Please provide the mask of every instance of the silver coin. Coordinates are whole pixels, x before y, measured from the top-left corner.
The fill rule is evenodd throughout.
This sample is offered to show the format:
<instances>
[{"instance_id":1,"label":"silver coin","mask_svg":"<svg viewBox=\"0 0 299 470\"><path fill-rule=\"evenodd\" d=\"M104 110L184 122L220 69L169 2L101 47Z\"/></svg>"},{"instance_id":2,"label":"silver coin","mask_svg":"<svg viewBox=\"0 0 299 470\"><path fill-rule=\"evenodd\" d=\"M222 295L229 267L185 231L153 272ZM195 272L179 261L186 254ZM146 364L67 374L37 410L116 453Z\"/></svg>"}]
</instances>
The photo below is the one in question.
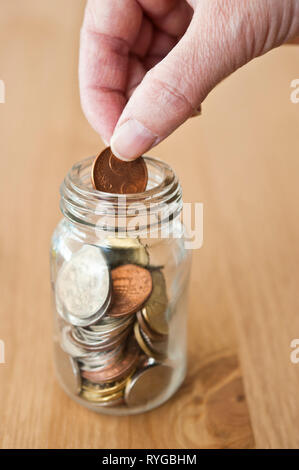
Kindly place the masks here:
<instances>
[{"instance_id":1,"label":"silver coin","mask_svg":"<svg viewBox=\"0 0 299 470\"><path fill-rule=\"evenodd\" d=\"M71 327L68 325L62 329L61 334L61 346L64 351L72 357L75 358L85 357L90 355L90 352L85 349L77 344L73 341L71 331L72 333Z\"/></svg>"},{"instance_id":2,"label":"silver coin","mask_svg":"<svg viewBox=\"0 0 299 470\"><path fill-rule=\"evenodd\" d=\"M81 337L83 341L85 340L88 342L96 344L97 343L102 343L116 340L123 332L131 330L132 326L132 321L113 328L106 331L99 332L87 331L82 329L81 331L76 330L75 334L77 338Z\"/></svg>"},{"instance_id":3,"label":"silver coin","mask_svg":"<svg viewBox=\"0 0 299 470\"><path fill-rule=\"evenodd\" d=\"M54 353L56 370L59 380L64 386L67 391L75 395L79 395L81 391L81 381L80 370L77 361L75 360L63 351L59 343L55 341L54 344Z\"/></svg>"},{"instance_id":4,"label":"silver coin","mask_svg":"<svg viewBox=\"0 0 299 470\"><path fill-rule=\"evenodd\" d=\"M107 263L104 256L98 247L90 245L84 245L81 249L74 254L69 261L65 261L60 270L57 277L56 288L56 304L58 313L67 321L75 325L84 326L97 322L105 313L110 304L111 296L111 288L110 275Z\"/></svg>"},{"instance_id":5,"label":"silver coin","mask_svg":"<svg viewBox=\"0 0 299 470\"><path fill-rule=\"evenodd\" d=\"M91 339L85 338L84 339L76 337L73 332L73 341L76 342L79 346L83 346L86 350L91 351L101 351L108 350L124 341L130 332L131 329L127 327L126 329L116 336L110 336L100 337L96 339L94 338Z\"/></svg>"},{"instance_id":6,"label":"silver coin","mask_svg":"<svg viewBox=\"0 0 299 470\"><path fill-rule=\"evenodd\" d=\"M83 358L79 360L81 370L90 371L95 371L113 364L119 360L123 357L124 345L120 345L110 351L106 352L97 353L97 356L90 356Z\"/></svg>"},{"instance_id":7,"label":"silver coin","mask_svg":"<svg viewBox=\"0 0 299 470\"><path fill-rule=\"evenodd\" d=\"M98 334L96 333L106 332L110 333L116 330L122 326L126 326L133 322L134 318L133 318L129 316L128 318L124 317L123 318L105 317L98 323L90 326L85 329L87 331L91 333Z\"/></svg>"},{"instance_id":8,"label":"silver coin","mask_svg":"<svg viewBox=\"0 0 299 470\"><path fill-rule=\"evenodd\" d=\"M165 393L165 389L169 386L173 370L170 366L151 360L149 361L145 361L141 368L133 376L129 378L125 388L125 400L128 406L131 407L145 405L153 400L155 400L163 393Z\"/></svg>"}]
</instances>

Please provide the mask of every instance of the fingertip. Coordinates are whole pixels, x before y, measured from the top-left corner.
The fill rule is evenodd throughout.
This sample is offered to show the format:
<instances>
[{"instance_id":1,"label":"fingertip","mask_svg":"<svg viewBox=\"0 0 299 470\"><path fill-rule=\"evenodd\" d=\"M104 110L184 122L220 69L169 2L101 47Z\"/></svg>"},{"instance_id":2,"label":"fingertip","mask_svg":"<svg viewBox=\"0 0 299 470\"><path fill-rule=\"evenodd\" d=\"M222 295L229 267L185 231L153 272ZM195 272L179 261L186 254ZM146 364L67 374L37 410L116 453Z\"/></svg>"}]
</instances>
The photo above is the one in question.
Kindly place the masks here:
<instances>
[{"instance_id":1,"label":"fingertip","mask_svg":"<svg viewBox=\"0 0 299 470\"><path fill-rule=\"evenodd\" d=\"M110 141L111 150L117 158L126 161L131 161L137 158L156 144L159 139L153 132L148 129L140 122L135 119L129 119L119 127L117 127Z\"/></svg>"}]
</instances>

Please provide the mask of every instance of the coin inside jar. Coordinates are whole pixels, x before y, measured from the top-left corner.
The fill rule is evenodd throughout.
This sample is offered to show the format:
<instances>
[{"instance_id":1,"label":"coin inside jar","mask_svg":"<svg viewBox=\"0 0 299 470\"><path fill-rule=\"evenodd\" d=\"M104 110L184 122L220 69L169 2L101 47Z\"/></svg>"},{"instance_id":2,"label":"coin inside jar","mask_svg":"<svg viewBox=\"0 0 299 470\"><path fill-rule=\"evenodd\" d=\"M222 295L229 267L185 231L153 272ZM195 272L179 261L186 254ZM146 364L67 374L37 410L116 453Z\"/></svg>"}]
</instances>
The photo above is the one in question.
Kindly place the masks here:
<instances>
[{"instance_id":1,"label":"coin inside jar","mask_svg":"<svg viewBox=\"0 0 299 470\"><path fill-rule=\"evenodd\" d=\"M166 358L167 354L168 344L168 336L164 335L163 339L157 340L152 340L141 327L139 327L140 333L143 339L148 346L152 352L153 356L162 359Z\"/></svg>"},{"instance_id":2,"label":"coin inside jar","mask_svg":"<svg viewBox=\"0 0 299 470\"><path fill-rule=\"evenodd\" d=\"M153 330L151 328L148 324L145 318L145 309L141 309L143 310L137 312L137 317L140 327L145 333L152 341L164 341L167 337L169 335L164 335L156 332Z\"/></svg>"},{"instance_id":3,"label":"coin inside jar","mask_svg":"<svg viewBox=\"0 0 299 470\"><path fill-rule=\"evenodd\" d=\"M129 376L124 379L125 380L119 381L111 382L100 384L96 384L89 381L85 379L83 381L82 387L82 391L86 391L95 396L99 397L108 396L115 393L122 391L124 391L125 386L130 376Z\"/></svg>"},{"instance_id":4,"label":"coin inside jar","mask_svg":"<svg viewBox=\"0 0 299 470\"><path fill-rule=\"evenodd\" d=\"M119 159L114 155L108 146L95 160L92 169L91 175L92 183L95 189L109 193L128 194L139 193L145 191L148 179L148 174L146 165L144 160L141 156L135 160L130 162L126 162Z\"/></svg>"},{"instance_id":5,"label":"coin inside jar","mask_svg":"<svg viewBox=\"0 0 299 470\"><path fill-rule=\"evenodd\" d=\"M114 404L115 400L117 400L123 397L123 391L121 391L111 394L103 396L95 394L85 390L82 390L81 395L81 396L89 401L100 403L109 403L113 402Z\"/></svg>"},{"instance_id":6,"label":"coin inside jar","mask_svg":"<svg viewBox=\"0 0 299 470\"><path fill-rule=\"evenodd\" d=\"M133 337L129 340L127 348L122 358L111 366L109 365L98 370L92 371L82 371L82 377L89 380L90 382L97 383L116 381L120 380L124 377L130 375L135 368L139 360L140 351L136 342Z\"/></svg>"},{"instance_id":7,"label":"coin inside jar","mask_svg":"<svg viewBox=\"0 0 299 470\"><path fill-rule=\"evenodd\" d=\"M157 362L145 361L143 367L131 376L128 381L125 390L125 400L128 406L132 407L137 406L144 406L152 400L157 400L162 393L165 393L165 389L169 386L173 370L170 366L162 364Z\"/></svg>"},{"instance_id":8,"label":"coin inside jar","mask_svg":"<svg viewBox=\"0 0 299 470\"><path fill-rule=\"evenodd\" d=\"M151 346L151 344L145 339L144 334L140 328L138 321L137 321L134 326L134 332L135 338L139 346L142 350L148 357L153 358L158 360L162 360L165 358L165 354L154 350Z\"/></svg>"},{"instance_id":9,"label":"coin inside jar","mask_svg":"<svg viewBox=\"0 0 299 470\"><path fill-rule=\"evenodd\" d=\"M79 367L77 361L71 357L66 353L62 349L59 343L56 340L54 343L54 352L57 374L61 382L61 383L65 384L66 389L71 393L78 395L81 390L81 380Z\"/></svg>"},{"instance_id":10,"label":"coin inside jar","mask_svg":"<svg viewBox=\"0 0 299 470\"><path fill-rule=\"evenodd\" d=\"M159 270L153 270L152 273L152 280L153 286L152 293L150 297L146 303L142 312L144 316L146 321L152 330L160 334L164 335L168 334L168 330L169 330L167 314L168 310L168 300L165 279L163 273Z\"/></svg>"},{"instance_id":11,"label":"coin inside jar","mask_svg":"<svg viewBox=\"0 0 299 470\"><path fill-rule=\"evenodd\" d=\"M75 344L84 348L88 351L105 351L109 350L125 341L131 330L132 329L128 328L121 332L118 336L107 338L101 337L100 339L88 338L79 338L77 332L73 331L72 334L72 339Z\"/></svg>"},{"instance_id":12,"label":"coin inside jar","mask_svg":"<svg viewBox=\"0 0 299 470\"><path fill-rule=\"evenodd\" d=\"M81 372L84 371L88 371L93 372L98 371L102 371L115 365L120 361L121 361L123 357L126 344L122 343L115 346L108 350L104 350L96 352L90 351L88 355L78 358L80 364L80 368Z\"/></svg>"},{"instance_id":13,"label":"coin inside jar","mask_svg":"<svg viewBox=\"0 0 299 470\"><path fill-rule=\"evenodd\" d=\"M147 266L149 263L149 255L147 249L147 247L142 244L139 238L120 237L120 238L109 237L101 242L101 248L105 254L106 257L111 268L121 265L126 264L135 264L141 266Z\"/></svg>"},{"instance_id":14,"label":"coin inside jar","mask_svg":"<svg viewBox=\"0 0 299 470\"><path fill-rule=\"evenodd\" d=\"M107 313L108 316L115 317L119 317L133 314L139 310L146 301L150 295L152 290L152 278L150 273L147 269L131 264L126 264L113 269L111 273L113 295L111 305Z\"/></svg>"},{"instance_id":15,"label":"coin inside jar","mask_svg":"<svg viewBox=\"0 0 299 470\"><path fill-rule=\"evenodd\" d=\"M98 321L105 313L109 305L111 297L110 275L107 263L99 247L88 245L84 245L81 249L74 254L69 261L65 261L60 270L57 277L56 290L56 303L58 312L66 321L79 326L84 326Z\"/></svg>"}]
</instances>

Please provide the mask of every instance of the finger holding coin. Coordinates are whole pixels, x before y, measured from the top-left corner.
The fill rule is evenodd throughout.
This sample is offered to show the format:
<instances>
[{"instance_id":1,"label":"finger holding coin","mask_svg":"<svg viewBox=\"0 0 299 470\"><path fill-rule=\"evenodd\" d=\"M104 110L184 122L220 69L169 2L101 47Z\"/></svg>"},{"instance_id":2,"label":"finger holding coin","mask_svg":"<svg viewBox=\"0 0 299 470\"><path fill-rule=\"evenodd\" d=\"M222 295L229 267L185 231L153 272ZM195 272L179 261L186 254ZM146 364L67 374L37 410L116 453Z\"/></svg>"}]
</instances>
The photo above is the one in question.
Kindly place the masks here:
<instances>
[{"instance_id":1,"label":"finger holding coin","mask_svg":"<svg viewBox=\"0 0 299 470\"><path fill-rule=\"evenodd\" d=\"M147 168L144 160L141 156L135 160L130 162L126 162L119 159L114 155L109 146L95 159L92 170L91 177L94 188L100 191L119 194L127 194L140 193L145 191L147 186L148 176Z\"/></svg>"}]
</instances>

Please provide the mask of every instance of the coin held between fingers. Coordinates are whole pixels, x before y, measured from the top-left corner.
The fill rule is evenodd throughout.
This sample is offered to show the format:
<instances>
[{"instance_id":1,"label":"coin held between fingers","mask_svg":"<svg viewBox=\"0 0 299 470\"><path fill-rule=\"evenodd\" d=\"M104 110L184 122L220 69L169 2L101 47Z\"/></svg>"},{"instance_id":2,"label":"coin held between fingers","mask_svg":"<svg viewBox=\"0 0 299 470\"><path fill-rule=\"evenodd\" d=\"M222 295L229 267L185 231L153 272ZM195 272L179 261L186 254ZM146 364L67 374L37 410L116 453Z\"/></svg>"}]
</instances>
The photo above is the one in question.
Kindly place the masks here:
<instances>
[{"instance_id":1,"label":"coin held between fingers","mask_svg":"<svg viewBox=\"0 0 299 470\"><path fill-rule=\"evenodd\" d=\"M144 159L140 157L133 161L127 162L121 160L114 155L109 147L108 147L95 159L92 167L91 176L92 183L94 188L100 191L115 194L132 194L144 192L146 189L148 178L148 174L146 165Z\"/></svg>"}]
</instances>

